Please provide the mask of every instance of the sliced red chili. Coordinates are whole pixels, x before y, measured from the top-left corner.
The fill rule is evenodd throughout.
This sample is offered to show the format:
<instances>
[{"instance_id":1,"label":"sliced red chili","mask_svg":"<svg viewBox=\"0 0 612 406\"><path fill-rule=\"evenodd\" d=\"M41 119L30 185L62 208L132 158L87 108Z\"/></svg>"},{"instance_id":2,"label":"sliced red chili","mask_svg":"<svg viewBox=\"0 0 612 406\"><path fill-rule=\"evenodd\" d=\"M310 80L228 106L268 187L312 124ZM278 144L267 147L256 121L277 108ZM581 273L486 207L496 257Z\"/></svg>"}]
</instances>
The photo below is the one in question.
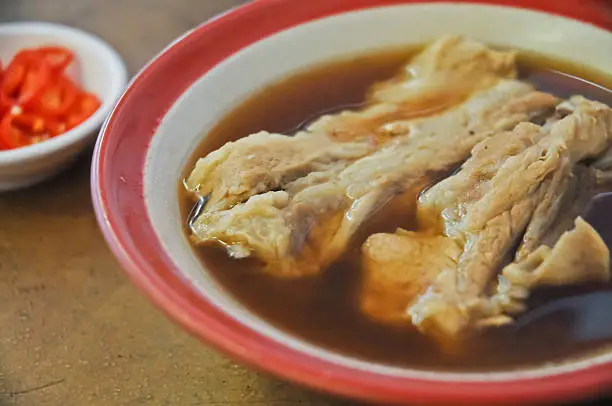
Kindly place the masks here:
<instances>
[{"instance_id":1,"label":"sliced red chili","mask_svg":"<svg viewBox=\"0 0 612 406\"><path fill-rule=\"evenodd\" d=\"M13 149L29 145L25 133L20 129L14 125L14 118L17 117L10 114L6 114L0 122L0 143L7 149Z\"/></svg>"},{"instance_id":2,"label":"sliced red chili","mask_svg":"<svg viewBox=\"0 0 612 406\"><path fill-rule=\"evenodd\" d=\"M11 149L33 144L47 139L53 136L52 131L57 131L57 128L49 128L59 124L49 122L42 117L35 114L25 113L23 114L6 114L0 122L0 149L4 148Z\"/></svg>"},{"instance_id":3,"label":"sliced red chili","mask_svg":"<svg viewBox=\"0 0 612 406\"><path fill-rule=\"evenodd\" d=\"M20 114L18 115L14 115L12 119L12 125L19 128L20 130L25 131L29 133L42 133L46 130L46 125L45 120L41 117L37 115L31 114Z\"/></svg>"},{"instance_id":4,"label":"sliced red chili","mask_svg":"<svg viewBox=\"0 0 612 406\"><path fill-rule=\"evenodd\" d=\"M57 120L50 119L46 119L48 120L45 120L45 126L46 130L51 137L53 137L61 134L67 131L68 128L66 122Z\"/></svg>"},{"instance_id":5,"label":"sliced red chili","mask_svg":"<svg viewBox=\"0 0 612 406\"><path fill-rule=\"evenodd\" d=\"M64 71L67 66L74 60L74 54L69 50L65 48L57 46L50 46L46 47L37 48L36 52L40 54L48 63L51 68L55 73L59 73Z\"/></svg>"},{"instance_id":6,"label":"sliced red chili","mask_svg":"<svg viewBox=\"0 0 612 406\"><path fill-rule=\"evenodd\" d=\"M101 103L97 96L90 93L84 93L81 97L80 105L82 112L88 115L91 115L97 111L100 107Z\"/></svg>"},{"instance_id":7,"label":"sliced red chili","mask_svg":"<svg viewBox=\"0 0 612 406\"><path fill-rule=\"evenodd\" d=\"M32 58L27 65L27 70L20 88L18 100L19 103L24 105L33 101L42 91L51 78L51 73L49 65L44 59L36 59Z\"/></svg>"},{"instance_id":8,"label":"sliced red chili","mask_svg":"<svg viewBox=\"0 0 612 406\"><path fill-rule=\"evenodd\" d=\"M84 114L80 113L72 113L67 117L66 122L66 126L68 130L72 129L76 127L82 123L87 120L88 116Z\"/></svg>"},{"instance_id":9,"label":"sliced red chili","mask_svg":"<svg viewBox=\"0 0 612 406\"><path fill-rule=\"evenodd\" d=\"M68 129L72 129L83 122L87 119L96 111L97 111L101 104L100 100L94 95L87 93L85 93L80 95L79 99L70 113L67 117L66 122Z\"/></svg>"},{"instance_id":10,"label":"sliced red chili","mask_svg":"<svg viewBox=\"0 0 612 406\"><path fill-rule=\"evenodd\" d=\"M45 141L51 138L51 135L47 133L42 133L44 134L38 134L30 136L28 138L29 145L39 143L43 141Z\"/></svg>"},{"instance_id":11,"label":"sliced red chili","mask_svg":"<svg viewBox=\"0 0 612 406\"><path fill-rule=\"evenodd\" d=\"M27 67L24 63L14 60L8 66L4 73L3 78L1 89L1 93L7 98L11 99L15 97L25 77Z\"/></svg>"},{"instance_id":12,"label":"sliced red chili","mask_svg":"<svg viewBox=\"0 0 612 406\"><path fill-rule=\"evenodd\" d=\"M13 57L13 61L17 62L21 62L28 61L32 58L37 58L37 54L35 50L31 49L25 49L20 51Z\"/></svg>"},{"instance_id":13,"label":"sliced red chili","mask_svg":"<svg viewBox=\"0 0 612 406\"><path fill-rule=\"evenodd\" d=\"M0 90L0 119L1 119L3 115L7 113L10 109L12 105L12 101L7 97Z\"/></svg>"},{"instance_id":14,"label":"sliced red chili","mask_svg":"<svg viewBox=\"0 0 612 406\"><path fill-rule=\"evenodd\" d=\"M75 85L68 79L62 76L60 76L46 86L44 88L40 95L36 100L35 107L40 114L51 117L58 117L67 114L77 100L79 92Z\"/></svg>"}]
</instances>

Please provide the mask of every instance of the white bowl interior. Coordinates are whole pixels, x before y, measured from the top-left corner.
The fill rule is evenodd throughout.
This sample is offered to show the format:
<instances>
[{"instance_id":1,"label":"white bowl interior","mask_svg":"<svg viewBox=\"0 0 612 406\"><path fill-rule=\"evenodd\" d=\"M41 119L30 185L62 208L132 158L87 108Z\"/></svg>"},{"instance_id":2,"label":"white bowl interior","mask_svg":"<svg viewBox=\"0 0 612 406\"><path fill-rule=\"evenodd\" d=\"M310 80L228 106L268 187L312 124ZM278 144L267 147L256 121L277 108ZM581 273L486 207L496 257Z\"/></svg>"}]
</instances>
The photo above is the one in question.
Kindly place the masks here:
<instances>
[{"instance_id":1,"label":"white bowl interior","mask_svg":"<svg viewBox=\"0 0 612 406\"><path fill-rule=\"evenodd\" d=\"M76 62L70 66L67 73L73 78L86 90L98 96L102 102L101 108L85 122L71 131L66 133L61 136L42 143L10 151L0 151L0 164L14 162L23 158L28 158L56 151L93 133L102 122L123 90L127 80L127 71L121 58L110 46L96 36L74 28L49 23L37 22L20 22L16 23L0 24L0 59L6 67L16 52L25 48L60 45L67 48L74 52Z\"/></svg>"},{"instance_id":2,"label":"white bowl interior","mask_svg":"<svg viewBox=\"0 0 612 406\"><path fill-rule=\"evenodd\" d=\"M151 142L146 161L144 179L147 208L157 234L184 277L192 283L199 292L224 311L244 324L286 345L315 356L355 368L393 375L452 380L501 380L553 374L611 360L612 353L593 359L517 372L473 373L447 373L420 371L385 366L357 360L329 352L276 329L265 321L255 316L229 296L204 269L194 254L182 231L176 190L180 175L192 152L215 123L246 97L281 78L315 64L372 50L421 44L445 34L460 34L489 43L534 51L569 60L575 60L605 72L612 72L612 35L604 30L568 19L523 9L467 4L419 4L388 7L338 15L298 26L265 39L239 52L214 68L190 87L164 117Z\"/></svg>"}]
</instances>

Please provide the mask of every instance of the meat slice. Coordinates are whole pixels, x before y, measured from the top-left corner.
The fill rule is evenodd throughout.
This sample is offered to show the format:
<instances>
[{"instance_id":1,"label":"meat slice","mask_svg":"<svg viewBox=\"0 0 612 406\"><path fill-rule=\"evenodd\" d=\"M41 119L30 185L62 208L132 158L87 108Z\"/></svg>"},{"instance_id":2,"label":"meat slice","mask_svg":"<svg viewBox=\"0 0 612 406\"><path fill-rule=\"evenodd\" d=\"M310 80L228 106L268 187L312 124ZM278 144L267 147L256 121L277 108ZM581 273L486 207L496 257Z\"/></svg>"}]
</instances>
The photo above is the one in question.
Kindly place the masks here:
<instances>
[{"instance_id":1,"label":"meat slice","mask_svg":"<svg viewBox=\"0 0 612 406\"><path fill-rule=\"evenodd\" d=\"M362 248L364 261L363 266L363 275L360 307L363 312L372 318L387 323L398 324L406 322L406 313L407 305L416 301L418 297L427 287L433 283L439 273L446 268L454 267L462 251L461 247L453 240L439 235L398 230L395 234L382 233L373 235L367 239Z\"/></svg>"},{"instance_id":2,"label":"meat slice","mask_svg":"<svg viewBox=\"0 0 612 406\"><path fill-rule=\"evenodd\" d=\"M579 217L576 220L574 229L563 234L552 249L544 245L535 250L523 261L512 264L506 267L502 273L502 277L516 285L520 285L527 289L542 285L557 286L588 282L605 282L609 280L610 263L609 250L604 242L592 226ZM540 262L538 266L529 270L527 264L533 265L535 261Z\"/></svg>"},{"instance_id":3,"label":"meat slice","mask_svg":"<svg viewBox=\"0 0 612 406\"><path fill-rule=\"evenodd\" d=\"M583 216L590 201L596 195L597 179L596 169L579 163L563 182L551 182L547 192L534 213L515 256L515 260L521 260L542 245L547 245L551 247L558 241L562 234L572 229L576 218ZM557 173L554 180L560 177ZM563 170L558 172L563 175Z\"/></svg>"},{"instance_id":4,"label":"meat slice","mask_svg":"<svg viewBox=\"0 0 612 406\"><path fill-rule=\"evenodd\" d=\"M476 91L490 87L501 78L512 79L516 78L516 53L512 51L496 51L479 42L467 40L456 36L447 36L435 42L410 61L395 78L372 86L367 98L369 107L361 111L346 111L339 114L323 116L308 127L308 131L332 134L335 138L350 139L364 133L372 133L395 136L407 134L410 130L409 121L421 117L426 117L439 113L464 101Z\"/></svg>"},{"instance_id":5,"label":"meat slice","mask_svg":"<svg viewBox=\"0 0 612 406\"><path fill-rule=\"evenodd\" d=\"M282 212L289 204L289 197L286 192L277 191L251 197L246 203L236 206L230 211L204 212L192 226L195 236L204 235L215 236L221 244L225 244L231 256L238 259L248 257L251 252L243 247L256 247L261 259L272 259L284 254L285 247L289 245L289 241L291 237L290 230L284 226Z\"/></svg>"},{"instance_id":6,"label":"meat slice","mask_svg":"<svg viewBox=\"0 0 612 406\"><path fill-rule=\"evenodd\" d=\"M479 322L480 326L501 325L512 322L512 316L525 310L524 300L529 296L531 290L543 286L560 286L587 283L604 283L610 281L610 253L608 248L597 232L586 222L582 218L578 217L575 222L575 228L562 234L557 243L551 248L546 245L541 245L522 260L513 263L505 267L501 273L495 293L491 298L481 303L479 310L481 318Z\"/></svg>"},{"instance_id":7,"label":"meat slice","mask_svg":"<svg viewBox=\"0 0 612 406\"><path fill-rule=\"evenodd\" d=\"M319 272L320 262L317 254L325 249L319 245L328 240L327 235L336 228L341 220L341 213L347 202L342 190L330 182L305 189L292 197L285 191L273 191L251 197L244 203L236 205L230 209L212 212L203 212L192 225L192 238L194 242L202 244L216 243L225 247L230 256L239 259L253 256L266 264L269 271L280 277L295 277L313 274Z\"/></svg>"},{"instance_id":8,"label":"meat slice","mask_svg":"<svg viewBox=\"0 0 612 406\"><path fill-rule=\"evenodd\" d=\"M304 177L311 173L323 172L337 168L342 168L373 151L373 145L366 142L333 143L325 134L299 134L294 137L261 132L228 144L199 160L186 182L187 187L199 196L208 196L206 212L212 212L227 209L238 203L244 202L251 196L280 188L288 183Z\"/></svg>"},{"instance_id":9,"label":"meat slice","mask_svg":"<svg viewBox=\"0 0 612 406\"><path fill-rule=\"evenodd\" d=\"M199 161L186 184L195 195L209 195L209 202L193 227L193 241L203 244L220 243L267 262L269 271L281 277L315 273L342 255L351 239L368 218L392 199L422 182L425 177L449 170L465 160L475 144L497 132L513 128L517 124L549 111L557 102L556 97L535 91L531 85L515 80L514 53L494 51L479 43L455 38L446 38L429 47L399 77L375 86L370 97L374 105L359 112L347 112L321 119L308 130L291 137L274 134L260 133L227 145ZM275 234L292 236L274 242L276 248L268 249L247 236L251 229L236 226L226 230L208 226L210 219L217 217L228 219L246 214L252 217L265 212L261 220L231 220L231 224L242 225L268 221L266 227L277 227ZM449 105L446 98L442 107L419 110L416 104L420 98L442 102L443 98L434 95L446 87L455 86L458 76L465 76L470 90ZM255 196L263 196L255 200L258 205L269 205L275 200L262 197L280 190L287 193L289 202L283 209L246 211L242 208ZM357 123L348 137L338 136L347 120ZM312 197L307 205L300 195ZM267 215L273 212L278 217L273 220ZM394 113L377 115L381 110ZM399 94L391 94L395 87Z\"/></svg>"},{"instance_id":10,"label":"meat slice","mask_svg":"<svg viewBox=\"0 0 612 406\"><path fill-rule=\"evenodd\" d=\"M397 290L408 289L411 293L400 314L382 318L375 314L370 314L382 320L405 318L427 333L445 338L458 336L486 320L499 322L507 309L501 305L503 293L489 298L487 289L501 266L520 241L515 263L519 268L534 261L534 252L546 253L552 264L559 263L556 259L570 242L583 241L597 264L595 273L578 273L574 281L601 280L608 271L601 258L607 257L594 231L581 222L577 223L576 229L560 238L555 248L541 248L544 241L559 226L545 217L557 218L561 207L572 207L569 197L575 171L582 172L579 162L595 158L607 149L612 141L612 108L577 96L559 108L572 110L570 115L541 127L527 123L520 124L511 132L497 134L479 143L459 172L434 186L420 196L418 208L420 222L425 230L403 238L415 240L404 245L419 244L422 233L433 239L432 234L452 241L460 247L461 253L451 266L447 266L450 258L443 249L437 255L447 259L433 271L411 281L407 278L390 290L397 297ZM372 301L367 283L389 272L381 267L366 266L368 275L362 293L362 303ZM553 280L554 268L548 265L537 272L544 272L548 277L535 280ZM403 264L406 275L416 275L411 269L412 258L407 256ZM368 241L364 247L365 263L371 264L372 252ZM506 281L498 286L502 290L508 290ZM571 280L561 274L557 280ZM511 306L519 307L517 300L513 300ZM415 299L414 286L420 291ZM394 267L399 268L401 262L395 262ZM370 302L369 308L377 307Z\"/></svg>"}]
</instances>

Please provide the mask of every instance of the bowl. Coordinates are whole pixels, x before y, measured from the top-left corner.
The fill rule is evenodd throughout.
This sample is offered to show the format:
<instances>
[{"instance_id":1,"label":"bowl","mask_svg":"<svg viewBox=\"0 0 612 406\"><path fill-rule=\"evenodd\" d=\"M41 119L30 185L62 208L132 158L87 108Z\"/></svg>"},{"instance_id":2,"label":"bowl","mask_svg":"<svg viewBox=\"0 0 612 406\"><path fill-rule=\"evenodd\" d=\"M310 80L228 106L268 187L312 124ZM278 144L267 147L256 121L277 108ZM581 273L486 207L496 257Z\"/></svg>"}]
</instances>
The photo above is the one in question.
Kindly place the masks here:
<instances>
[{"instance_id":1,"label":"bowl","mask_svg":"<svg viewBox=\"0 0 612 406\"><path fill-rule=\"evenodd\" d=\"M208 130L247 96L288 75L310 65L371 50L420 44L447 33L460 34L497 45L515 47L576 61L612 74L612 53L602 50L612 49L611 14L601 3L586 1L507 1L437 2L386 0L258 0L233 10L190 31L166 48L136 76L107 120L97 144L92 165L92 194L98 221L110 247L132 279L170 317L200 339L245 364L310 387L343 396L379 403L495 404L564 401L580 398L612 385L612 353L568 363L536 366L514 372L451 373L392 367L351 358L304 341L254 315L225 291L196 257L183 232L176 189L185 164Z\"/></svg>"},{"instance_id":2,"label":"bowl","mask_svg":"<svg viewBox=\"0 0 612 406\"><path fill-rule=\"evenodd\" d=\"M7 63L20 49L48 45L58 45L66 47L74 52L76 61L69 69L68 73L74 75L76 80L84 89L97 95L102 103L100 108L83 123L61 135L40 143L12 150L0 151L0 191L22 188L38 183L56 174L69 165L90 143L97 134L100 126L123 91L127 80L127 71L121 58L109 45L96 36L71 27L41 22L19 22L15 23L0 24L0 60Z\"/></svg>"}]
</instances>

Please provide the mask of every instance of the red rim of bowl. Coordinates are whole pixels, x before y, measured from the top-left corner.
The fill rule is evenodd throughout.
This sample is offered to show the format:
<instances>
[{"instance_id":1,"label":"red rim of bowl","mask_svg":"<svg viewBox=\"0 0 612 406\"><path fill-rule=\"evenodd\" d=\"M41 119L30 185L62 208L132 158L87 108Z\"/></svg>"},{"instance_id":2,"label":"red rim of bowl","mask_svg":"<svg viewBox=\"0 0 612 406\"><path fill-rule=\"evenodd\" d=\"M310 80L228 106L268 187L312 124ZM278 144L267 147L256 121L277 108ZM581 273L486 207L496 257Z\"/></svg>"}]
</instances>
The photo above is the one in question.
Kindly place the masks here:
<instances>
[{"instance_id":1,"label":"red rim of bowl","mask_svg":"<svg viewBox=\"0 0 612 406\"><path fill-rule=\"evenodd\" d=\"M183 279L157 238L147 214L143 192L143 168L148 145L161 119L176 100L189 86L217 64L243 48L275 33L312 20L346 12L375 7L428 1L417 0L257 0L230 11L198 27L176 41L161 53L135 77L102 128L92 163L92 196L98 221L110 247L131 279L162 309L191 333L243 363L319 390L369 401L393 403L482 403L487 404L537 402L577 398L612 385L612 365L606 364L552 376L506 381L442 381L387 376L339 365L287 347L241 324L211 304ZM588 22L608 30L612 29L612 12L599 0L472 0L466 2L496 4L539 10Z\"/></svg>"}]
</instances>

